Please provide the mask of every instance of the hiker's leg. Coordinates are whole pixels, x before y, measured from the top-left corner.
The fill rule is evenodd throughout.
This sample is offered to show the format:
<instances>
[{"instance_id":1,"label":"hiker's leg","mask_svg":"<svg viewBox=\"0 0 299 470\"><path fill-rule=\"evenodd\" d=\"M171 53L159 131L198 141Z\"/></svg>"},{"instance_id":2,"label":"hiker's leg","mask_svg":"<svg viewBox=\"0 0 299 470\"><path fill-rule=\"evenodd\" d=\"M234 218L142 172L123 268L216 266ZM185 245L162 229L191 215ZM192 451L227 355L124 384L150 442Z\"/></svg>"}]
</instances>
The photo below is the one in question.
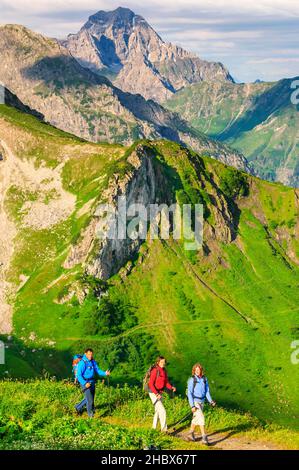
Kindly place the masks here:
<instances>
[{"instance_id":1,"label":"hiker's leg","mask_svg":"<svg viewBox=\"0 0 299 470\"><path fill-rule=\"evenodd\" d=\"M153 426L152 424L153 429L156 429L158 424L159 416L158 410L157 409L155 405L155 411L153 419Z\"/></svg>"},{"instance_id":2,"label":"hiker's leg","mask_svg":"<svg viewBox=\"0 0 299 470\"><path fill-rule=\"evenodd\" d=\"M197 423L199 426L201 431L202 439L202 440L204 444L208 444L208 441L205 430L205 420L203 412L203 403L197 411Z\"/></svg>"},{"instance_id":3,"label":"hiker's leg","mask_svg":"<svg viewBox=\"0 0 299 470\"><path fill-rule=\"evenodd\" d=\"M80 412L83 411L83 410L86 405L86 398L84 397L82 401L75 405L75 407L79 413Z\"/></svg>"},{"instance_id":4,"label":"hiker's leg","mask_svg":"<svg viewBox=\"0 0 299 470\"><path fill-rule=\"evenodd\" d=\"M95 399L95 393L96 387L95 389L95 384L90 387L90 388L92 399L92 410L93 414L95 410L95 403L94 405Z\"/></svg>"},{"instance_id":5,"label":"hiker's leg","mask_svg":"<svg viewBox=\"0 0 299 470\"><path fill-rule=\"evenodd\" d=\"M158 420L159 416L157 406L156 408L157 400L156 395L153 393L149 393L149 396L154 406L155 414L154 412L153 422L153 426L152 424L153 429L155 429L157 428Z\"/></svg>"},{"instance_id":6,"label":"hiker's leg","mask_svg":"<svg viewBox=\"0 0 299 470\"><path fill-rule=\"evenodd\" d=\"M198 403L197 402L196 407L197 409L193 416L192 422L191 425L191 430L193 427L193 432L197 425L200 427L202 435L205 435L205 427L204 429L205 424L205 420L203 412L203 405Z\"/></svg>"},{"instance_id":7,"label":"hiker's leg","mask_svg":"<svg viewBox=\"0 0 299 470\"><path fill-rule=\"evenodd\" d=\"M76 410L80 413L82 412L84 408L87 404L85 395L84 390L85 389L81 387L81 389L84 395L84 398L79 403L75 405Z\"/></svg>"},{"instance_id":8,"label":"hiker's leg","mask_svg":"<svg viewBox=\"0 0 299 470\"><path fill-rule=\"evenodd\" d=\"M86 400L87 406L87 412L89 417L93 417L93 398L92 393L89 387L88 389L86 389L84 393L85 393Z\"/></svg>"},{"instance_id":9,"label":"hiker's leg","mask_svg":"<svg viewBox=\"0 0 299 470\"><path fill-rule=\"evenodd\" d=\"M197 412L193 413L193 417L191 423L190 432L190 436L193 441L196 441L195 434L195 429L197 425L197 418L196 413Z\"/></svg>"},{"instance_id":10,"label":"hiker's leg","mask_svg":"<svg viewBox=\"0 0 299 470\"><path fill-rule=\"evenodd\" d=\"M167 430L167 424L166 419L167 419L166 415L166 411L164 406L162 402L162 400L159 400L156 405L157 413L158 411L158 416L160 421L161 429L162 432L166 432Z\"/></svg>"}]
</instances>

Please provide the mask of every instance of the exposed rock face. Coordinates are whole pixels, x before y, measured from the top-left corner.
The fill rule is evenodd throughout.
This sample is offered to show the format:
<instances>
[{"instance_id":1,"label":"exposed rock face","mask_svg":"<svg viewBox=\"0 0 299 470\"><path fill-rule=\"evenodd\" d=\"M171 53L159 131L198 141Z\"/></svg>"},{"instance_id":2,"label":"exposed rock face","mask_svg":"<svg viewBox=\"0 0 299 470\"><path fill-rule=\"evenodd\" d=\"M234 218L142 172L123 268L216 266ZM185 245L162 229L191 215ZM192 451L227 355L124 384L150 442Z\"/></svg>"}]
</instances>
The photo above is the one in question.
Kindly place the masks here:
<instances>
[{"instance_id":1,"label":"exposed rock face","mask_svg":"<svg viewBox=\"0 0 299 470\"><path fill-rule=\"evenodd\" d=\"M80 66L67 50L54 41L32 32L22 26L8 25L0 28L0 55L2 64L6 67L1 67L0 80L27 105L37 110L44 115L45 120L65 131L73 133L87 140L129 143L139 137L154 137L159 135L158 131L150 121L144 122L134 115L134 111L129 110L121 101L131 102L131 110L135 106L124 94L111 85L107 79L96 76Z\"/></svg>"},{"instance_id":2,"label":"exposed rock face","mask_svg":"<svg viewBox=\"0 0 299 470\"><path fill-rule=\"evenodd\" d=\"M6 65L0 68L0 80L27 105L42 115L46 121L63 130L90 141L129 144L138 139L146 138L155 139L164 138L192 146L195 151L199 151L248 171L247 161L242 155L232 150L231 164L228 149L210 141L202 134L195 131L176 114L164 109L161 105L151 100L147 101L140 95L134 95L124 92L112 85L109 80L94 73L80 65L63 46L52 40L35 33L22 26L8 25L0 27L0 53L1 63Z\"/></svg>"},{"instance_id":3,"label":"exposed rock face","mask_svg":"<svg viewBox=\"0 0 299 470\"><path fill-rule=\"evenodd\" d=\"M205 80L216 80L233 81L228 71L221 63L207 62L181 48L169 43L165 43L141 15L137 15L127 8L120 8L110 12L101 11L91 16L87 22L77 34L70 34L63 43L82 65L102 75L107 74L122 90L134 93L139 93L147 99L152 99L162 102L174 93L189 84Z\"/></svg>"},{"instance_id":4,"label":"exposed rock face","mask_svg":"<svg viewBox=\"0 0 299 470\"><path fill-rule=\"evenodd\" d=\"M134 240L126 236L124 239L110 239L109 235L112 229L113 219L108 217L105 210L99 208L95 211L94 218L82 235L82 239L76 246L72 247L69 255L63 267L70 269L79 263L85 262L87 266L87 272L101 279L107 279L114 274L129 260L139 247L143 240L138 239ZM116 174L110 182L109 186L103 195L103 202L112 206L115 210L117 216L117 209L118 197L123 196L126 198L126 211L131 204L141 204L147 208L152 204L157 203L157 184L160 177L154 169L151 157L145 151L141 145L129 156L128 160L132 166L132 170L121 180ZM91 250L95 253L89 257ZM102 235L97 238L100 231Z\"/></svg>"},{"instance_id":5,"label":"exposed rock face","mask_svg":"<svg viewBox=\"0 0 299 470\"><path fill-rule=\"evenodd\" d=\"M84 231L78 244L72 246L63 268L70 269L81 263L85 264L87 273L102 279L107 279L119 271L132 257L138 250L143 241L141 238L132 239L126 236L122 239L117 238L111 239L109 235L114 231L114 219L109 217L105 208L99 208L95 211L93 219L88 227ZM109 187L103 195L103 201L111 205L116 215L118 210L118 197L125 196L126 200L126 212L131 204L142 204L149 211L150 204L166 204L170 205L175 202L167 188L167 181L161 169L153 164L153 156L147 147L139 145L136 149L128 158L132 166L132 170L126 174L123 179L116 175L110 180ZM229 244L235 237L234 218L224 197L214 187L213 194L213 203L212 208L215 220L214 228L207 223L204 228L205 240L205 246L209 245L214 248L215 241ZM156 221L157 225L161 227L162 220L158 214ZM206 183L199 173L199 180L204 188ZM97 237L100 232L102 237ZM128 216L127 222L131 221Z\"/></svg>"}]
</instances>

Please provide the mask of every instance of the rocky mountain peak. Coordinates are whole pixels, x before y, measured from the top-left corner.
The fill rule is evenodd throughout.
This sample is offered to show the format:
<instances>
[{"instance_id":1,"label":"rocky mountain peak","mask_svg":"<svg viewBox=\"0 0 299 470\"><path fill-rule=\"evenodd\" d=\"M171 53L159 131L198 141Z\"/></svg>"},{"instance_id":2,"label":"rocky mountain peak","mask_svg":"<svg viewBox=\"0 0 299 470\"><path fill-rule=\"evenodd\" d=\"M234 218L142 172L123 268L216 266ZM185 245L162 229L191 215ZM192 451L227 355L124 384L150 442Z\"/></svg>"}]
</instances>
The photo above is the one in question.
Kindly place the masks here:
<instances>
[{"instance_id":1,"label":"rocky mountain peak","mask_svg":"<svg viewBox=\"0 0 299 470\"><path fill-rule=\"evenodd\" d=\"M135 19L137 15L133 11L128 8L119 7L119 8L109 12L102 10L89 17L88 22L83 26L88 28L91 25L97 24L98 25L102 25L104 24L109 25L113 24L119 26L129 25L133 25Z\"/></svg>"},{"instance_id":2,"label":"rocky mountain peak","mask_svg":"<svg viewBox=\"0 0 299 470\"><path fill-rule=\"evenodd\" d=\"M143 95L144 98L162 102L187 85L205 80L211 81L216 80L233 81L227 69L220 63L206 61L173 44L164 42L157 32L151 27L143 17L126 8L118 8L112 12L101 11L91 16L78 33L69 35L63 44L80 63L100 75L105 75L124 91Z\"/></svg>"}]
</instances>

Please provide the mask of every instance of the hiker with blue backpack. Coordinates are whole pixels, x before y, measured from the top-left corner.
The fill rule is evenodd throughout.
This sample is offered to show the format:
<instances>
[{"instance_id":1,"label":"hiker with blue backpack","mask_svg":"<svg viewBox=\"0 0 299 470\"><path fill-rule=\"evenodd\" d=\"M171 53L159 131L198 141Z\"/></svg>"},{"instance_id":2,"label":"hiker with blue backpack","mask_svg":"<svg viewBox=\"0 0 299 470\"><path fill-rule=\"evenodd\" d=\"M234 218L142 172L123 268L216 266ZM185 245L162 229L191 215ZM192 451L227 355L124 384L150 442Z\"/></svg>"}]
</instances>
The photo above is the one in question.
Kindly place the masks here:
<instances>
[{"instance_id":1,"label":"hiker with blue backpack","mask_svg":"<svg viewBox=\"0 0 299 470\"><path fill-rule=\"evenodd\" d=\"M204 373L203 368L201 364L198 363L193 366L192 371L192 375L189 379L187 383L187 393L189 404L192 410L193 417L191 424L190 436L192 441L196 441L195 434L194 434L196 426L199 426L201 431L203 444L207 445L209 444L208 439L206 435L205 428L205 420L203 412L204 405L206 398L212 407L216 406L216 402L212 398L210 392L208 380Z\"/></svg>"},{"instance_id":2,"label":"hiker with blue backpack","mask_svg":"<svg viewBox=\"0 0 299 470\"><path fill-rule=\"evenodd\" d=\"M110 370L105 371L101 370L96 362L93 357L93 351L91 348L87 348L83 356L78 355L74 357L73 364L73 370L75 377L75 382L79 383L84 394L84 399L74 407L79 415L82 413L85 407L87 408L88 417L92 418L94 415L94 400L95 396L96 376L105 377L110 375Z\"/></svg>"}]
</instances>

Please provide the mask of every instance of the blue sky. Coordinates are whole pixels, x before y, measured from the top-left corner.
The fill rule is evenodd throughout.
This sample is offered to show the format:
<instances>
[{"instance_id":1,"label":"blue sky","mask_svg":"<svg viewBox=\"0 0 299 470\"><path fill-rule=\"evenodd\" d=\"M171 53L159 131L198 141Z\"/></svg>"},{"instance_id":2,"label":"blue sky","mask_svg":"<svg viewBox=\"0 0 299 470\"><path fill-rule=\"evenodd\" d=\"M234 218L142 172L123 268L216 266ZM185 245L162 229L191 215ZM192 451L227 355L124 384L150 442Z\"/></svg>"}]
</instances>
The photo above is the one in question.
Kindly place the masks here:
<instances>
[{"instance_id":1,"label":"blue sky","mask_svg":"<svg viewBox=\"0 0 299 470\"><path fill-rule=\"evenodd\" d=\"M124 3L118 0L42 0L0 0L0 23L19 23L52 37L65 37L69 32L77 32L90 15L101 9L111 10L119 6L130 7L134 12L143 15L165 41L176 43L206 59L223 62L229 69L232 75L239 81L253 81L257 79L272 80L299 75L299 50L298 43L299 21L299 0L252 0L245 2L241 0L154 0L139 2L135 0L126 0Z\"/></svg>"}]
</instances>

